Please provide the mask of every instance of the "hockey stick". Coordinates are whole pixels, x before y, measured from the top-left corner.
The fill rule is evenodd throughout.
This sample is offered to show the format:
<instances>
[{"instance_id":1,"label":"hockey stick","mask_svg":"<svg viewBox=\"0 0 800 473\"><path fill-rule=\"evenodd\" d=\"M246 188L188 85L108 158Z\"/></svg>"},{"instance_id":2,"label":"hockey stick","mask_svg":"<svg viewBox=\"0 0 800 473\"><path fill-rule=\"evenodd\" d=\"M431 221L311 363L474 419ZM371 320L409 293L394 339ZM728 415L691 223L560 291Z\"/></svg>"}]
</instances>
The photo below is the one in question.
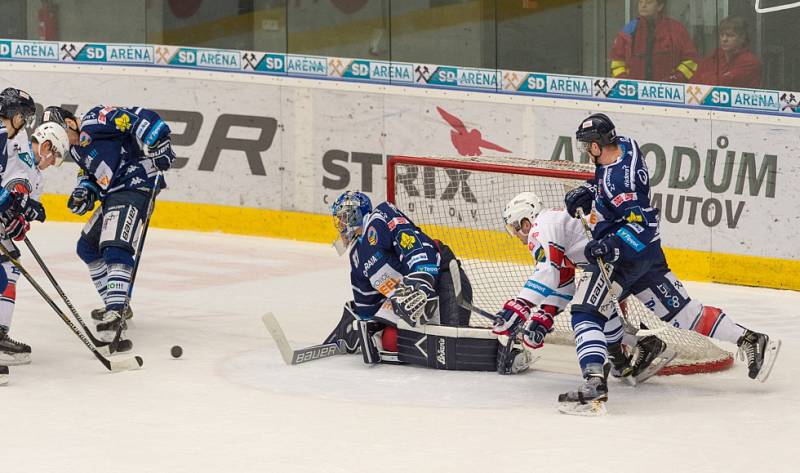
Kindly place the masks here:
<instances>
[{"instance_id":1,"label":"hockey stick","mask_svg":"<svg viewBox=\"0 0 800 473\"><path fill-rule=\"evenodd\" d=\"M284 361L288 365L294 365L306 362L328 357L339 354L346 354L337 343L332 343L316 345L294 350L290 346L285 334L273 313L267 313L262 317L262 321L275 342L279 350Z\"/></svg>"},{"instance_id":2,"label":"hockey stick","mask_svg":"<svg viewBox=\"0 0 800 473\"><path fill-rule=\"evenodd\" d=\"M0 252L10 260L14 264L40 295L73 332L107 369L113 372L123 371L140 368L143 363L143 359L139 356L130 357L122 360L110 360L103 356L91 342L72 322L55 303L45 291L25 269L18 260L12 257L4 245L0 244Z\"/></svg>"},{"instance_id":3,"label":"hockey stick","mask_svg":"<svg viewBox=\"0 0 800 473\"><path fill-rule=\"evenodd\" d=\"M141 254L149 227L150 221L154 208L155 199L162 179L162 172L158 171L149 200L146 218L138 245L135 253L136 257L132 270L127 299L120 315L122 319L120 324L111 343L110 348L112 353L117 351L118 349L123 329L125 326L124 313L129 307L135 279L138 271L139 264L141 260Z\"/></svg>"},{"instance_id":4,"label":"hockey stick","mask_svg":"<svg viewBox=\"0 0 800 473\"><path fill-rule=\"evenodd\" d=\"M30 240L26 236L24 241L33 256L51 283L67 306L74 318L78 323L92 343L102 355L107 356L111 353L109 348L110 343L99 340L94 336L77 311L39 254ZM128 342L131 346L128 350L133 346L126 340L119 343Z\"/></svg>"},{"instance_id":5,"label":"hockey stick","mask_svg":"<svg viewBox=\"0 0 800 473\"><path fill-rule=\"evenodd\" d=\"M454 288L456 303L463 308L494 322L495 319L495 315L475 306L471 303L465 300L462 293L461 279L460 276L461 271L458 265L458 261L454 258L449 262L449 268Z\"/></svg>"},{"instance_id":6,"label":"hockey stick","mask_svg":"<svg viewBox=\"0 0 800 473\"><path fill-rule=\"evenodd\" d=\"M608 288L608 292L615 309L621 320L626 332L642 337L659 333L665 330L665 326L659 327L655 329L641 329L634 326L627 320L627 316L622 310L618 297L612 287L610 277L603 258L598 256L597 261L604 281ZM593 238L591 230L589 226L582 208L578 208L577 213L585 232L587 238L591 241Z\"/></svg>"}]
</instances>

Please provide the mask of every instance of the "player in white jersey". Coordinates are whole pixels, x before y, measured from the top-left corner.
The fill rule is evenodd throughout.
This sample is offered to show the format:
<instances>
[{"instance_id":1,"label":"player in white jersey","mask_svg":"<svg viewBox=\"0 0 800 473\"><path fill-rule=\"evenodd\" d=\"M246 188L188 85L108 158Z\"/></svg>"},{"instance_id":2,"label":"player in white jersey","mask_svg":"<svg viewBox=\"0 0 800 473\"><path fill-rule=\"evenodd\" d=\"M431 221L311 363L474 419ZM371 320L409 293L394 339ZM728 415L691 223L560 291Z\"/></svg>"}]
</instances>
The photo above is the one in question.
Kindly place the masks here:
<instances>
[{"instance_id":1,"label":"player in white jersey","mask_svg":"<svg viewBox=\"0 0 800 473\"><path fill-rule=\"evenodd\" d=\"M510 201L503 213L509 233L526 244L533 254L536 264L533 274L515 299L508 306L523 308L503 318L495 330L511 330L514 325L521 325L524 343L532 349L541 348L546 334L552 330L553 317L565 307L575 293L574 268L587 262L585 248L588 241L580 221L571 217L565 209L544 209L540 198L532 192L524 192ZM663 271L633 292L634 296L652 309L660 319L680 329L691 330L715 339L741 345L742 338L752 331L736 323L719 308L705 305L689 296L684 286L668 268L664 267ZM630 361L633 369L632 374L640 382L658 371L648 364L656 357L663 361L673 355L664 355L665 344L652 334L637 341L634 359ZM604 329L612 362L617 369L630 362L620 346L623 329L616 313L607 323ZM538 310L531 313L533 306L538 306ZM589 218L596 219L597 215L592 213ZM750 378L757 377L751 371ZM631 345L629 338L625 344Z\"/></svg>"},{"instance_id":2,"label":"player in white jersey","mask_svg":"<svg viewBox=\"0 0 800 473\"><path fill-rule=\"evenodd\" d=\"M44 221L44 209L37 203L44 187L41 171L54 164L60 165L68 150L68 138L65 130L57 125L47 123L37 128L29 141L27 133L23 127L14 131L11 137L7 131L14 126L9 119L3 118L4 127L0 129L0 134L5 133L6 138L5 155L6 160L0 183L4 190L15 196L22 196L34 205L31 211L21 219L12 220L11 225L5 225L5 231L0 238L0 243L13 258L18 259L21 254L12 240L22 241L29 228L28 220ZM0 364L7 365L25 364L30 362L31 348L27 344L14 340L8 336L15 307L16 287L20 274L18 268L4 255L0 255L0 273L4 274L5 287L0 294Z\"/></svg>"}]
</instances>

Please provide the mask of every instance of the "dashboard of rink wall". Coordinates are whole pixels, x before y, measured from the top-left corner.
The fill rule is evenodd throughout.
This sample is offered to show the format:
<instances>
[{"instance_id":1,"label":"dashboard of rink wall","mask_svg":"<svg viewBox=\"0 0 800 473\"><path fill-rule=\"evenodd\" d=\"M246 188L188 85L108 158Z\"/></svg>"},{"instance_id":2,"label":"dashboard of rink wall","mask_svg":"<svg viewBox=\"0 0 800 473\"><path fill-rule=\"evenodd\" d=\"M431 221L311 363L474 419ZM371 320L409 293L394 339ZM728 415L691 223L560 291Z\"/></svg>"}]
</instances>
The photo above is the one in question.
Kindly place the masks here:
<instances>
[{"instance_id":1,"label":"dashboard of rink wall","mask_svg":"<svg viewBox=\"0 0 800 473\"><path fill-rule=\"evenodd\" d=\"M514 73L529 85L544 80L544 89L507 88L511 71L494 71L494 85L485 88L467 80L466 70L448 66L387 64L388 70L382 77L375 61L216 50L217 60L199 58L214 51L180 47L35 43L43 57L13 57L16 41L0 41L0 81L30 91L38 104L63 106L81 113L98 104L148 107L158 111L173 129L172 140L178 159L165 177L169 188L159 197L152 224L156 227L267 236L330 243L335 236L328 210L334 198L346 189L361 189L378 202L386 198L386 157L393 155L436 157L477 155L500 159L513 156L534 159L580 161L572 139L577 124L588 114L602 110L613 118L620 134L637 139L648 164L654 204L661 209L662 236L672 268L683 278L800 290L800 250L796 244L800 218L794 208L800 197L800 120L795 104L782 106L789 92L749 91L752 100L708 105L714 92L740 97L744 91L677 84L633 83L604 79L612 90L620 84L640 91L650 87L672 88L681 100L652 102L661 92L640 101L593 93L598 78L568 78L530 73ZM461 173L444 187L426 189L425 197L475 216L468 208L504 205L470 185L469 173ZM66 210L66 199L75 184L76 165L68 161L60 168L46 171L44 200L50 220L83 220ZM419 73L451 69L454 82L445 84ZM575 81L570 93L563 93L547 85L559 80ZM704 100L689 101L689 87L699 87ZM102 62L98 52L89 57L87 46L102 48ZM110 52L123 47L136 49L123 54ZM582 82L592 92L583 96ZM507 238L497 227L497 238Z\"/></svg>"}]
</instances>

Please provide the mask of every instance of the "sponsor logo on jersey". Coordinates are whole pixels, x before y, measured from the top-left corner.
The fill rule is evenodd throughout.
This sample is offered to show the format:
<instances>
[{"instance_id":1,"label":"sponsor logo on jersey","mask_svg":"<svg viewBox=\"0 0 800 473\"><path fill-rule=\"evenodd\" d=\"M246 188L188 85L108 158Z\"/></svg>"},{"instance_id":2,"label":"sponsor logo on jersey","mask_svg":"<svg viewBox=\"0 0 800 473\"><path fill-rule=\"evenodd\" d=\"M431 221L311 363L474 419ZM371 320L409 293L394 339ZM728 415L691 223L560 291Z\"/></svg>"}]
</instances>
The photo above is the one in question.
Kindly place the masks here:
<instances>
[{"instance_id":1,"label":"sponsor logo on jersey","mask_svg":"<svg viewBox=\"0 0 800 473\"><path fill-rule=\"evenodd\" d=\"M144 132L145 132L147 128L150 124L149 120L145 119L142 119L136 129L136 136L139 140L143 141Z\"/></svg>"},{"instance_id":2,"label":"sponsor logo on jersey","mask_svg":"<svg viewBox=\"0 0 800 473\"><path fill-rule=\"evenodd\" d=\"M367 232L367 239L370 245L374 246L377 244L378 240L377 231L374 227L370 227Z\"/></svg>"},{"instance_id":3,"label":"sponsor logo on jersey","mask_svg":"<svg viewBox=\"0 0 800 473\"><path fill-rule=\"evenodd\" d=\"M626 244L632 248L637 252L641 252L645 247L646 245L636 238L630 231L623 227L619 229L616 233Z\"/></svg>"},{"instance_id":4,"label":"sponsor logo on jersey","mask_svg":"<svg viewBox=\"0 0 800 473\"><path fill-rule=\"evenodd\" d=\"M392 219L387 223L389 230L394 230L398 225L407 224L409 223L407 219L403 217L396 217Z\"/></svg>"},{"instance_id":5,"label":"sponsor logo on jersey","mask_svg":"<svg viewBox=\"0 0 800 473\"><path fill-rule=\"evenodd\" d=\"M622 193L624 194L619 194L612 199L612 203L615 207L619 207L623 203L628 201L632 201L636 199L636 193Z\"/></svg>"},{"instance_id":6,"label":"sponsor logo on jersey","mask_svg":"<svg viewBox=\"0 0 800 473\"><path fill-rule=\"evenodd\" d=\"M364 264L363 273L365 277L368 277L369 270L379 261L381 260L383 256L381 252L377 252L371 256Z\"/></svg>"},{"instance_id":7,"label":"sponsor logo on jersey","mask_svg":"<svg viewBox=\"0 0 800 473\"><path fill-rule=\"evenodd\" d=\"M79 138L81 147L87 147L92 141L91 137L87 132L83 131L82 133L81 131Z\"/></svg>"},{"instance_id":8,"label":"sponsor logo on jersey","mask_svg":"<svg viewBox=\"0 0 800 473\"><path fill-rule=\"evenodd\" d=\"M637 170L637 176L639 180L643 185L647 185L649 178L649 177L648 173L646 169L641 169Z\"/></svg>"},{"instance_id":9,"label":"sponsor logo on jersey","mask_svg":"<svg viewBox=\"0 0 800 473\"><path fill-rule=\"evenodd\" d=\"M19 159L25 163L28 167L32 168L36 165L33 159L29 153L25 152L22 152L17 155Z\"/></svg>"},{"instance_id":10,"label":"sponsor logo on jersey","mask_svg":"<svg viewBox=\"0 0 800 473\"><path fill-rule=\"evenodd\" d=\"M104 107L103 109L99 111L97 118L97 121L101 124L106 124L107 122L107 118L108 114L114 111L114 107Z\"/></svg>"},{"instance_id":11,"label":"sponsor logo on jersey","mask_svg":"<svg viewBox=\"0 0 800 473\"><path fill-rule=\"evenodd\" d=\"M416 237L411 234L407 232L402 232L399 238L399 246L405 250L409 250L414 247L417 241Z\"/></svg>"},{"instance_id":12,"label":"sponsor logo on jersey","mask_svg":"<svg viewBox=\"0 0 800 473\"><path fill-rule=\"evenodd\" d=\"M130 118L126 113L122 113L121 115L114 120L115 125L118 130L122 132L125 132L131 128L131 122Z\"/></svg>"}]
</instances>

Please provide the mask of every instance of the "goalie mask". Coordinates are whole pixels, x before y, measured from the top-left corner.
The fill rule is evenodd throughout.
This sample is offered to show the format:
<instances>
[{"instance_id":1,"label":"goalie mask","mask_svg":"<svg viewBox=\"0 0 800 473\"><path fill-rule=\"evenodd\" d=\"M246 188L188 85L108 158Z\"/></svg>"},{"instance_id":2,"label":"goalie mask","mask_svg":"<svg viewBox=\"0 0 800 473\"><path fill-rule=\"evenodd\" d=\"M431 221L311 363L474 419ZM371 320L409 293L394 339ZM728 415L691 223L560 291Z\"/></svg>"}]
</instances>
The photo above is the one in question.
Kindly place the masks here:
<instances>
[{"instance_id":1,"label":"goalie mask","mask_svg":"<svg viewBox=\"0 0 800 473\"><path fill-rule=\"evenodd\" d=\"M523 192L512 199L506 206L502 214L506 230L512 237L519 238L521 237L520 233L523 219L527 219L532 225L537 217L544 209L543 204L538 195L533 192ZM527 239L527 234L523 236Z\"/></svg>"},{"instance_id":2,"label":"goalie mask","mask_svg":"<svg viewBox=\"0 0 800 473\"><path fill-rule=\"evenodd\" d=\"M372 212L372 205L368 196L358 191L347 191L339 196L332 206L332 213L334 224L339 236L333 244L340 256L346 252L349 247L362 232L364 218Z\"/></svg>"}]
</instances>

